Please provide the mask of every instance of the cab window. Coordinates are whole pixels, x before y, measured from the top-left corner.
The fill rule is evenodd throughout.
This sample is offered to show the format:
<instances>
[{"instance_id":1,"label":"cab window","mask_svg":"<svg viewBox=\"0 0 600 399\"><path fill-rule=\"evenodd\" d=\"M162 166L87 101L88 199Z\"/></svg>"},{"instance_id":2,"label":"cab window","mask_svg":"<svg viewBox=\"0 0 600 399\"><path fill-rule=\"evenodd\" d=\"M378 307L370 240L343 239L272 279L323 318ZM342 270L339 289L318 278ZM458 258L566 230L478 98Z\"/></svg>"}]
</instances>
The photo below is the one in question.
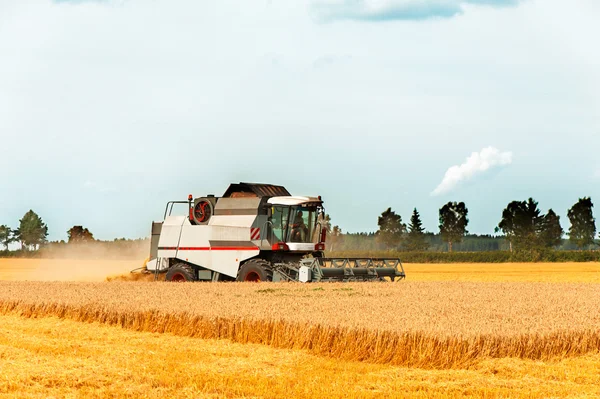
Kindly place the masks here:
<instances>
[{"instance_id":1,"label":"cab window","mask_svg":"<svg viewBox=\"0 0 600 399\"><path fill-rule=\"evenodd\" d=\"M272 233L273 241L279 242L281 241L285 241L284 238L286 234L286 231L289 214L289 207L279 206L273 206L271 209L271 216L270 220L272 225Z\"/></svg>"}]
</instances>

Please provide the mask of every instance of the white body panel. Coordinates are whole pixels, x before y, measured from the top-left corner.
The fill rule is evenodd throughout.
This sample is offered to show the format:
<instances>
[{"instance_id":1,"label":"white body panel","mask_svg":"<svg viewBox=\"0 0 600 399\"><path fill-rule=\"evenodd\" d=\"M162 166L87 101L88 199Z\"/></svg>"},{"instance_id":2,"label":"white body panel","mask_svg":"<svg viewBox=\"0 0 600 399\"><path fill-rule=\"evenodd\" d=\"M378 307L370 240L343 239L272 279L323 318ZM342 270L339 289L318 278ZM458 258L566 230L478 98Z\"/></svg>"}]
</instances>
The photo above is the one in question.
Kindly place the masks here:
<instances>
[{"instance_id":1,"label":"white body panel","mask_svg":"<svg viewBox=\"0 0 600 399\"><path fill-rule=\"evenodd\" d=\"M146 262L146 269L148 270L155 271L157 267L158 259L157 257L156 259L148 260L150 261Z\"/></svg>"},{"instance_id":2,"label":"white body panel","mask_svg":"<svg viewBox=\"0 0 600 399\"><path fill-rule=\"evenodd\" d=\"M312 279L312 269L306 266L301 266L299 269L299 281L302 282L310 282Z\"/></svg>"},{"instance_id":3,"label":"white body panel","mask_svg":"<svg viewBox=\"0 0 600 399\"><path fill-rule=\"evenodd\" d=\"M215 215L209 220L208 225L213 226L233 226L237 227L241 226L246 227L251 227L256 219L258 215L238 215L234 216L230 215Z\"/></svg>"},{"instance_id":4,"label":"white body panel","mask_svg":"<svg viewBox=\"0 0 600 399\"><path fill-rule=\"evenodd\" d=\"M165 219L163 224L158 244L159 249L157 258L175 258L177 254L177 249L181 233L182 225L186 224L191 225L186 216L170 216Z\"/></svg>"},{"instance_id":5,"label":"white body panel","mask_svg":"<svg viewBox=\"0 0 600 399\"><path fill-rule=\"evenodd\" d=\"M212 250L211 252L213 264L212 270L214 270L231 277L237 277L240 263L244 260L257 256L260 251L256 246L254 250L233 250L229 249L225 250Z\"/></svg>"},{"instance_id":6,"label":"white body panel","mask_svg":"<svg viewBox=\"0 0 600 399\"><path fill-rule=\"evenodd\" d=\"M207 228L206 230L210 232L209 240L228 241L250 241L250 227L237 227L215 226L202 226Z\"/></svg>"},{"instance_id":7,"label":"white body panel","mask_svg":"<svg viewBox=\"0 0 600 399\"><path fill-rule=\"evenodd\" d=\"M236 277L238 272L240 263L259 254L260 250L251 240L251 228L257 217L256 215L243 215L235 216L229 215L227 216L213 216L208 225L192 225L186 216L169 216L164 221L158 245L157 259L160 263L162 259L172 258L179 259L204 268L218 272L231 277ZM148 270L155 270L157 264L152 264L153 269L148 268ZM158 270L163 270L160 266Z\"/></svg>"},{"instance_id":8,"label":"white body panel","mask_svg":"<svg viewBox=\"0 0 600 399\"><path fill-rule=\"evenodd\" d=\"M158 269L159 273L161 271L165 271L169 268L169 263L167 258L157 258L151 260L147 262L146 267L147 270L151 271L155 271Z\"/></svg>"}]
</instances>

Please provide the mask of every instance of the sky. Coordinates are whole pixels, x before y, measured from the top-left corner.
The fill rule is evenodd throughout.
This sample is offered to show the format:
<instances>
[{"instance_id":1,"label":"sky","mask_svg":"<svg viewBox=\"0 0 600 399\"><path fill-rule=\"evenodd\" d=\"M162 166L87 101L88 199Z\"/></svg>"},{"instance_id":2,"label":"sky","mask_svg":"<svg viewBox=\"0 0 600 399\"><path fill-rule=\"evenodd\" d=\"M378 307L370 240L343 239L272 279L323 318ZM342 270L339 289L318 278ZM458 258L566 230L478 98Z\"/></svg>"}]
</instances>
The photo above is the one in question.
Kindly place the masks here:
<instances>
[{"instance_id":1,"label":"sky","mask_svg":"<svg viewBox=\"0 0 600 399\"><path fill-rule=\"evenodd\" d=\"M222 195L229 183L243 181L282 184L295 195L321 195L334 224L349 232L377 230L377 216L390 206L407 223L414 207L419 210L426 230L438 232L438 211L447 201L464 201L469 209L469 232L491 235L509 201L536 198L543 212L553 208L568 229L567 209L584 195L600 202L600 53L598 48L600 4L597 0L363 0L311 1L289 0L202 1L194 0L1 0L0 5L0 171L0 223L16 228L23 214L33 208L49 226L49 240L66 239L69 227L83 224L99 239L148 237L152 220L162 220L165 202L210 194Z\"/></svg>"}]
</instances>

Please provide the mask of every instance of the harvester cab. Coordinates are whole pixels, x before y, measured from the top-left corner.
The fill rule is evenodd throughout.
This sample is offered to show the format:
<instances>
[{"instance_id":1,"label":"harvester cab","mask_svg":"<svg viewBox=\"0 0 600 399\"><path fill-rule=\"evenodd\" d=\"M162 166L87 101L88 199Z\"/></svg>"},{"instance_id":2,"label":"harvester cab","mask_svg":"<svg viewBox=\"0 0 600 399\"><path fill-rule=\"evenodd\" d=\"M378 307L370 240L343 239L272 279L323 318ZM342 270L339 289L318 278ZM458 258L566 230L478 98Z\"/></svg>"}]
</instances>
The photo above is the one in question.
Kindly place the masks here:
<instances>
[{"instance_id":1,"label":"harvester cab","mask_svg":"<svg viewBox=\"0 0 600 399\"><path fill-rule=\"evenodd\" d=\"M330 259L324 257L327 226L321 197L292 196L284 187L268 184L241 183L230 185L222 197L209 196L194 198L191 194L187 201L171 201L167 203L163 221L152 223L150 258L146 266L147 270L155 273L157 280L160 273L165 273L166 281L224 281L228 280L249 281L360 281L404 278L405 274L399 259ZM186 205L185 215L173 215L173 207L178 204Z\"/></svg>"}]
</instances>

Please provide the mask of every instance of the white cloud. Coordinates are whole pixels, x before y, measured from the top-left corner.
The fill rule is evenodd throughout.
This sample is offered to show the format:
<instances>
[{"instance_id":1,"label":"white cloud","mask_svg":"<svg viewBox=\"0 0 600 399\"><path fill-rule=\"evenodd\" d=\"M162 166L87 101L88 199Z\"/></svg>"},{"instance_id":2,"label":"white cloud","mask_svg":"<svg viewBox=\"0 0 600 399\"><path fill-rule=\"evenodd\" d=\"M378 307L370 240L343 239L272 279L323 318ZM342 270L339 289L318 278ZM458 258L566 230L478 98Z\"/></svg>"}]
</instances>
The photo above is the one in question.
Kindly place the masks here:
<instances>
[{"instance_id":1,"label":"white cloud","mask_svg":"<svg viewBox=\"0 0 600 399\"><path fill-rule=\"evenodd\" d=\"M446 172L442 181L433 191L430 195L434 196L449 192L457 186L460 182L468 180L494 167L504 166L512 163L512 152L501 152L497 149L491 146L483 149L479 152L474 152L460 165L451 166Z\"/></svg>"}]
</instances>

